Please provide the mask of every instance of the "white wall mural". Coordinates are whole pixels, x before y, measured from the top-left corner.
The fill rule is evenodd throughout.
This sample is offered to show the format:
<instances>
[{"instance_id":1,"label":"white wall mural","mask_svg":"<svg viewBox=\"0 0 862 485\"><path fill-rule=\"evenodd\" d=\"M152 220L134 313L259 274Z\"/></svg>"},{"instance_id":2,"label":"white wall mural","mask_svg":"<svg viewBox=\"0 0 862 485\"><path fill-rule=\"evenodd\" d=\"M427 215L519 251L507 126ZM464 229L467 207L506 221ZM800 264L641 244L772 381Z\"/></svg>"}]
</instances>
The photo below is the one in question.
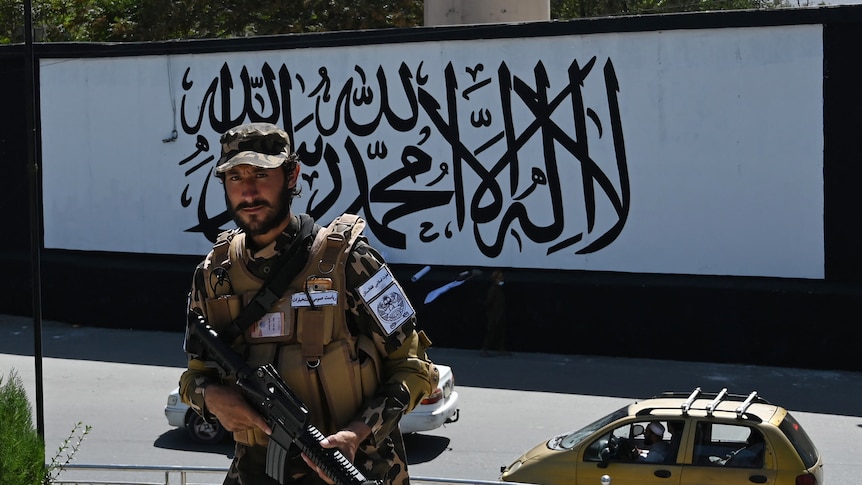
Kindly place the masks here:
<instances>
[{"instance_id":1,"label":"white wall mural","mask_svg":"<svg viewBox=\"0 0 862 485\"><path fill-rule=\"evenodd\" d=\"M327 221L344 211L359 212L368 220L370 241L393 263L433 264L687 274L824 278L823 203L822 26L810 25L415 43L189 55L42 60L40 70L45 247L61 249L166 254L205 254L218 231L233 226L225 212L222 190L211 172L219 150L217 133L243 121L271 121L291 133L302 162L302 194L293 207Z\"/></svg>"}]
</instances>

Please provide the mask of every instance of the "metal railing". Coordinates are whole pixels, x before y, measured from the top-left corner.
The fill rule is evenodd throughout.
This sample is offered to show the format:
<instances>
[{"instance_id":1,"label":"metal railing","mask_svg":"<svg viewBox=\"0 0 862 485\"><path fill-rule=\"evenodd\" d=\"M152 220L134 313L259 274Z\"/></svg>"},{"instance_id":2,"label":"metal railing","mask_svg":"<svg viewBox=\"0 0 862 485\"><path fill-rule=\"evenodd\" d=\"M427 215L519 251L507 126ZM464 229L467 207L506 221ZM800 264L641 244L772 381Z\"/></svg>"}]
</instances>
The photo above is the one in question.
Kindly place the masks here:
<instances>
[{"instance_id":1,"label":"metal railing","mask_svg":"<svg viewBox=\"0 0 862 485\"><path fill-rule=\"evenodd\" d=\"M226 467L153 466L141 465L104 465L82 464L67 464L57 480L53 481L51 485L220 485L227 471ZM411 475L411 483L419 485L424 483L433 484L478 485L526 485L509 482L465 479L430 477ZM101 472L100 475L106 475L117 476L117 480L91 479L71 477L71 475L84 476L88 475L92 476L94 472Z\"/></svg>"},{"instance_id":2,"label":"metal railing","mask_svg":"<svg viewBox=\"0 0 862 485\"><path fill-rule=\"evenodd\" d=\"M226 467L153 466L141 465L104 465L82 464L67 464L52 485L195 485L214 485L221 484L227 471ZM88 476L93 476L96 471L101 476L112 476L111 480L82 478Z\"/></svg>"}]
</instances>

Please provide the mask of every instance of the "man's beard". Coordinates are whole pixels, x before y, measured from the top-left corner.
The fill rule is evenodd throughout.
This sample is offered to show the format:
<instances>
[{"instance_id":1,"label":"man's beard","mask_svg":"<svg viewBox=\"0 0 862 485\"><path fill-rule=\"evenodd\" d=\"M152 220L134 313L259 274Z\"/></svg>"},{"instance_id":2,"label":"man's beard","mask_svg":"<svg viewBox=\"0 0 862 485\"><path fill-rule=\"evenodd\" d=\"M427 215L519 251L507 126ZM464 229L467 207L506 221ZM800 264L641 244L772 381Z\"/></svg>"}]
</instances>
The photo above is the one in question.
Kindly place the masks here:
<instances>
[{"instance_id":1,"label":"man's beard","mask_svg":"<svg viewBox=\"0 0 862 485\"><path fill-rule=\"evenodd\" d=\"M254 236L264 234L276 228L281 224L289 217L292 197L290 188L286 184L282 187L275 207L263 199L256 199L250 203L241 203L236 206L232 206L225 193L225 198L229 213L238 227L244 231L249 236ZM261 205L267 207L274 208L275 212L270 216L246 222L241 219L238 213L243 207L250 207L257 205Z\"/></svg>"}]
</instances>

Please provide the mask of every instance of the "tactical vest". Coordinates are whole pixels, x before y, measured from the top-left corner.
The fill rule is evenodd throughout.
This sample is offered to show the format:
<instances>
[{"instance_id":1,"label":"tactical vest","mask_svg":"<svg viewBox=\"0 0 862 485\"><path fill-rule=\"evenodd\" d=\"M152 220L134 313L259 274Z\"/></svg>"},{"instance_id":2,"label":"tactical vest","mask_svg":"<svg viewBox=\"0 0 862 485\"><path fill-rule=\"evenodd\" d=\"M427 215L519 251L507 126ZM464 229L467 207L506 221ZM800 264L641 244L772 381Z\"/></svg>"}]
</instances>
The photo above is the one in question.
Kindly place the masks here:
<instances>
[{"instance_id":1,"label":"tactical vest","mask_svg":"<svg viewBox=\"0 0 862 485\"><path fill-rule=\"evenodd\" d=\"M355 417L363 401L373 395L380 381L380 357L369 337L352 335L347 325L345 266L349 252L364 228L366 222L355 215L343 214L327 227L319 230L311 246L307 263L270 311L233 343L233 348L244 356L249 365L256 366L273 363L287 384L304 402L309 409L311 422L325 434L330 434L342 428ZM234 230L222 233L214 246L210 264L204 268L204 282L224 281L226 271L228 284L208 284L205 302L209 323L217 329L223 328L235 319L264 282L250 273L243 262L243 255L246 250L245 233ZM258 429L233 433L237 442L253 445L267 445L268 437Z\"/></svg>"}]
</instances>

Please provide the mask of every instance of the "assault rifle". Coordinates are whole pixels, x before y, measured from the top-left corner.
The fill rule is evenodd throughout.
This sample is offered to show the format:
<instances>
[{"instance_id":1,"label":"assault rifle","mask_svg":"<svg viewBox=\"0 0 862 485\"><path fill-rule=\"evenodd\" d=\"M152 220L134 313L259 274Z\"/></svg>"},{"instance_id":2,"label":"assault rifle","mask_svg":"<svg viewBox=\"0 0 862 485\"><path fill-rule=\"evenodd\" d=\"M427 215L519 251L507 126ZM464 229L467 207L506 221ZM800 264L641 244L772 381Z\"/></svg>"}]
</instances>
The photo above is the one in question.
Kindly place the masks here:
<instances>
[{"instance_id":1,"label":"assault rifle","mask_svg":"<svg viewBox=\"0 0 862 485\"><path fill-rule=\"evenodd\" d=\"M382 481L367 480L360 471L336 448L323 448L319 443L325 437L309 420L309 410L284 382L274 367L270 364L254 368L244 362L201 316L190 322L189 336L191 341L199 341L198 358L214 365L223 377L231 375L236 376L236 382L246 399L264 418L272 430L267 451L267 474L284 484L284 465L290 445L294 444L337 485L382 485Z\"/></svg>"}]
</instances>

